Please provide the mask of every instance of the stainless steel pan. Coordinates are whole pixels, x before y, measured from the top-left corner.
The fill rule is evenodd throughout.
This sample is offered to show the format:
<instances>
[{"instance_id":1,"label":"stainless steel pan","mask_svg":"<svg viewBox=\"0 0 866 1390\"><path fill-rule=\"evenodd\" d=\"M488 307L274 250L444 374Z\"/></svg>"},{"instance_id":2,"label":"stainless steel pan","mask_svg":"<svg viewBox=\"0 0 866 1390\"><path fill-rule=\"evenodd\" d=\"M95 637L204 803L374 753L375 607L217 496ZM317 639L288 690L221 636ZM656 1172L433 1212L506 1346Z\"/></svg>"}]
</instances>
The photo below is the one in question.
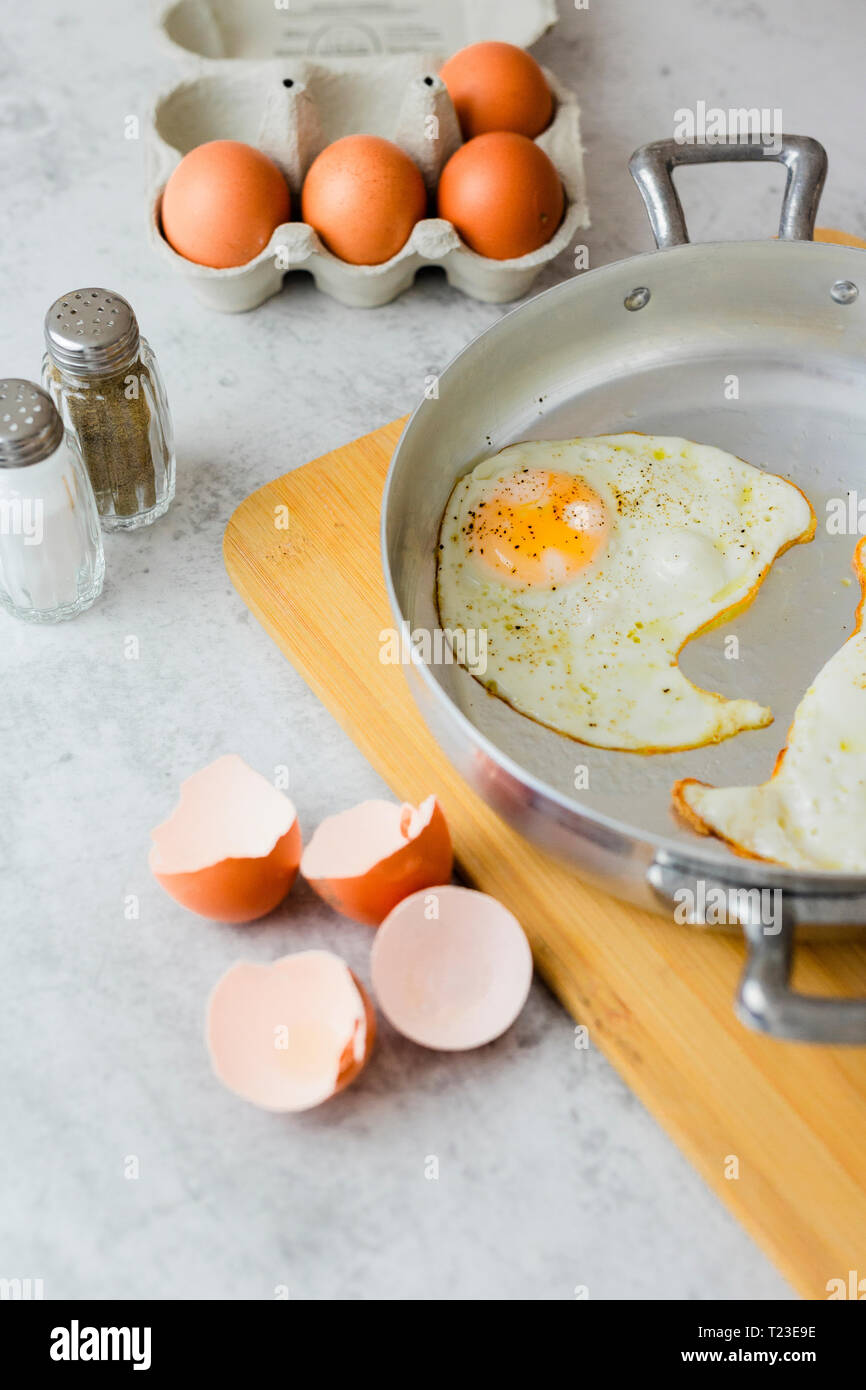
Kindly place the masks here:
<instances>
[{"instance_id":1,"label":"stainless steel pan","mask_svg":"<svg viewBox=\"0 0 866 1390\"><path fill-rule=\"evenodd\" d=\"M439 379L438 398L424 400L408 423L393 459L385 492L382 538L386 578L395 618L413 630L435 631L435 550L441 516L455 480L483 457L523 438L560 438L635 429L711 443L787 477L805 489L819 516L815 542L794 548L778 560L753 607L730 627L739 638L740 660L724 659L724 629L695 640L682 655L684 671L706 688L758 699L774 709L775 725L708 748L670 755L644 756L589 748L534 724L491 695L457 665L413 663L409 678L424 716L452 760L489 803L526 835L573 863L582 875L641 905L670 912L679 889L691 888L697 905L715 888L724 890L749 938L750 951L736 1006L744 1021L773 1035L816 1041L866 1043L866 1000L815 999L792 992L790 978L794 926L809 923L825 936L832 924L866 922L866 877L798 872L733 856L721 843L692 834L671 812L670 790L677 777L694 776L719 785L765 781L801 695L852 627L858 594L850 566L857 537L826 534L826 501L866 487L866 291L866 252L810 241L827 162L817 142L789 135L777 156L788 169L778 241L690 245L671 173L678 163L767 158L763 145L680 146L664 141L639 150L631 162L660 250L575 277L514 310L462 352ZM729 890L782 890L783 918L771 924L758 908L758 894ZM575 791L575 768L588 770L589 790ZM731 400L731 377L737 377L739 397Z\"/></svg>"}]
</instances>

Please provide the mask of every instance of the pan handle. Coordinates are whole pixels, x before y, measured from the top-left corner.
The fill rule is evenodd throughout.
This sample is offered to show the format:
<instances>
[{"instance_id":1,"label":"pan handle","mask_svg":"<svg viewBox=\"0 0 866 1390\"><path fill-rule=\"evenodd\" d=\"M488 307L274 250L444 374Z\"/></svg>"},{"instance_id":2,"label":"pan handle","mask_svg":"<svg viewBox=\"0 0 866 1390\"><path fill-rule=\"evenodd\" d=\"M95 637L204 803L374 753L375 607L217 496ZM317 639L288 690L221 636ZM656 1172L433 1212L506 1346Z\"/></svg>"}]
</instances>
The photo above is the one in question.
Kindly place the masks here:
<instances>
[{"instance_id":1,"label":"pan handle","mask_svg":"<svg viewBox=\"0 0 866 1390\"><path fill-rule=\"evenodd\" d=\"M768 935L760 922L743 922L749 946L749 952L738 990L735 1006L738 1017L751 1028L778 1038L829 1044L866 1044L866 998L839 999L799 994L790 987L790 978L793 959L794 923L790 916L778 935Z\"/></svg>"},{"instance_id":2,"label":"pan handle","mask_svg":"<svg viewBox=\"0 0 866 1390\"><path fill-rule=\"evenodd\" d=\"M688 243L689 239L682 205L673 181L673 171L677 166L724 162L759 161L769 158L785 165L788 171L779 227L779 238L785 240L812 240L817 209L827 170L827 157L823 146L813 138L795 135L781 135L778 149L758 141L744 143L734 140L707 143L685 144L672 139L654 142L640 147L630 158L629 168L643 199L658 249L664 249Z\"/></svg>"},{"instance_id":3,"label":"pan handle","mask_svg":"<svg viewBox=\"0 0 866 1390\"><path fill-rule=\"evenodd\" d=\"M745 932L749 951L735 1002L736 1014L746 1026L775 1038L825 1044L866 1044L866 998L841 999L801 994L790 988L796 920L809 920L802 897L773 888L748 890L736 882L704 879L665 856L659 855L648 870L648 880L655 894L669 907L724 902L729 909L726 921L739 922ZM778 893L781 912L767 913L766 906L777 901L764 895ZM680 920L705 923L706 917L686 913ZM839 914L831 913L833 919L844 920L844 906Z\"/></svg>"}]
</instances>

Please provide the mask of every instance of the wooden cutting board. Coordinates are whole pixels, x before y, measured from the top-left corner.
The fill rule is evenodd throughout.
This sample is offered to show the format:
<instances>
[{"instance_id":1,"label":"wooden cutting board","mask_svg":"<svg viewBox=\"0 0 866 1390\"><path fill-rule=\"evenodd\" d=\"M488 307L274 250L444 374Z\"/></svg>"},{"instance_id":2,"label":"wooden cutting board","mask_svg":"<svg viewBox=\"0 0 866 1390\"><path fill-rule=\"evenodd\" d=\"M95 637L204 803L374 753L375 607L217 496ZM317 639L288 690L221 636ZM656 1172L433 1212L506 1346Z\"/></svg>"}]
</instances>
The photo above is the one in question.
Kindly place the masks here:
<instances>
[{"instance_id":1,"label":"wooden cutting board","mask_svg":"<svg viewBox=\"0 0 866 1390\"><path fill-rule=\"evenodd\" d=\"M866 1051L774 1042L746 1031L733 1016L732 1003L744 950L736 937L684 927L625 905L593 889L515 834L471 791L446 760L417 713L401 669L378 661L380 630L392 625L381 574L378 537L379 506L387 464L404 422L398 421L278 479L246 499L226 529L224 549L229 576L251 611L399 797L416 802L433 791L445 807L462 871L476 886L500 898L515 912L529 935L538 969L567 1008L775 1263L803 1296L826 1299L830 1279L866 1278ZM799 948L796 984L813 993L866 993L866 946L851 943Z\"/></svg>"}]
</instances>

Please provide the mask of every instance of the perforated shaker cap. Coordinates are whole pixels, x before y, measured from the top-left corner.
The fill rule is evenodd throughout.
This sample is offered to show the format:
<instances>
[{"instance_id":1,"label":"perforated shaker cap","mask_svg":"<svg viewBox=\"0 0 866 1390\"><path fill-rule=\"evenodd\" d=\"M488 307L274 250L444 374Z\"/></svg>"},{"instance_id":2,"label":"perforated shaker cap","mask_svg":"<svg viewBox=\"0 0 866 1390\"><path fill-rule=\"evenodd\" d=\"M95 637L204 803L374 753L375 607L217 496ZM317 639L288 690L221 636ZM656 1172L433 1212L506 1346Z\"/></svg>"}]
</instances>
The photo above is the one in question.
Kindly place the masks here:
<instances>
[{"instance_id":1,"label":"perforated shaker cap","mask_svg":"<svg viewBox=\"0 0 866 1390\"><path fill-rule=\"evenodd\" d=\"M45 339L49 355L56 365L84 376L109 374L120 369L135 359L139 346L139 329L135 314L128 302L119 294L98 288L75 290L57 299L47 312L45 322Z\"/></svg>"},{"instance_id":2,"label":"perforated shaker cap","mask_svg":"<svg viewBox=\"0 0 866 1390\"><path fill-rule=\"evenodd\" d=\"M49 395L33 382L22 379L0 379L0 468L17 468L38 462L54 453L62 441L65 432L60 417Z\"/></svg>"}]
</instances>

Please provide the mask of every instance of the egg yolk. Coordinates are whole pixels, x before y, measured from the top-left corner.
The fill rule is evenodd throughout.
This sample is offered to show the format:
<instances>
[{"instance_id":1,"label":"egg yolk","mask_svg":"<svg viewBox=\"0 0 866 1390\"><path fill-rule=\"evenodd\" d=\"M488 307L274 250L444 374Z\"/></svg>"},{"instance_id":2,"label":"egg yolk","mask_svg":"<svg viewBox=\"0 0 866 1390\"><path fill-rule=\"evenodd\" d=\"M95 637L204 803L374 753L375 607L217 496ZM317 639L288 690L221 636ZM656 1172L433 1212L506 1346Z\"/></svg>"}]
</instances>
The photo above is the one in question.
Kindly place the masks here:
<instances>
[{"instance_id":1,"label":"egg yolk","mask_svg":"<svg viewBox=\"0 0 866 1390\"><path fill-rule=\"evenodd\" d=\"M467 531L470 552L484 566L513 582L535 587L551 587L573 578L589 564L605 540L607 527L603 500L581 479L570 474L527 468L511 477L495 482L495 490L471 510Z\"/></svg>"}]
</instances>

